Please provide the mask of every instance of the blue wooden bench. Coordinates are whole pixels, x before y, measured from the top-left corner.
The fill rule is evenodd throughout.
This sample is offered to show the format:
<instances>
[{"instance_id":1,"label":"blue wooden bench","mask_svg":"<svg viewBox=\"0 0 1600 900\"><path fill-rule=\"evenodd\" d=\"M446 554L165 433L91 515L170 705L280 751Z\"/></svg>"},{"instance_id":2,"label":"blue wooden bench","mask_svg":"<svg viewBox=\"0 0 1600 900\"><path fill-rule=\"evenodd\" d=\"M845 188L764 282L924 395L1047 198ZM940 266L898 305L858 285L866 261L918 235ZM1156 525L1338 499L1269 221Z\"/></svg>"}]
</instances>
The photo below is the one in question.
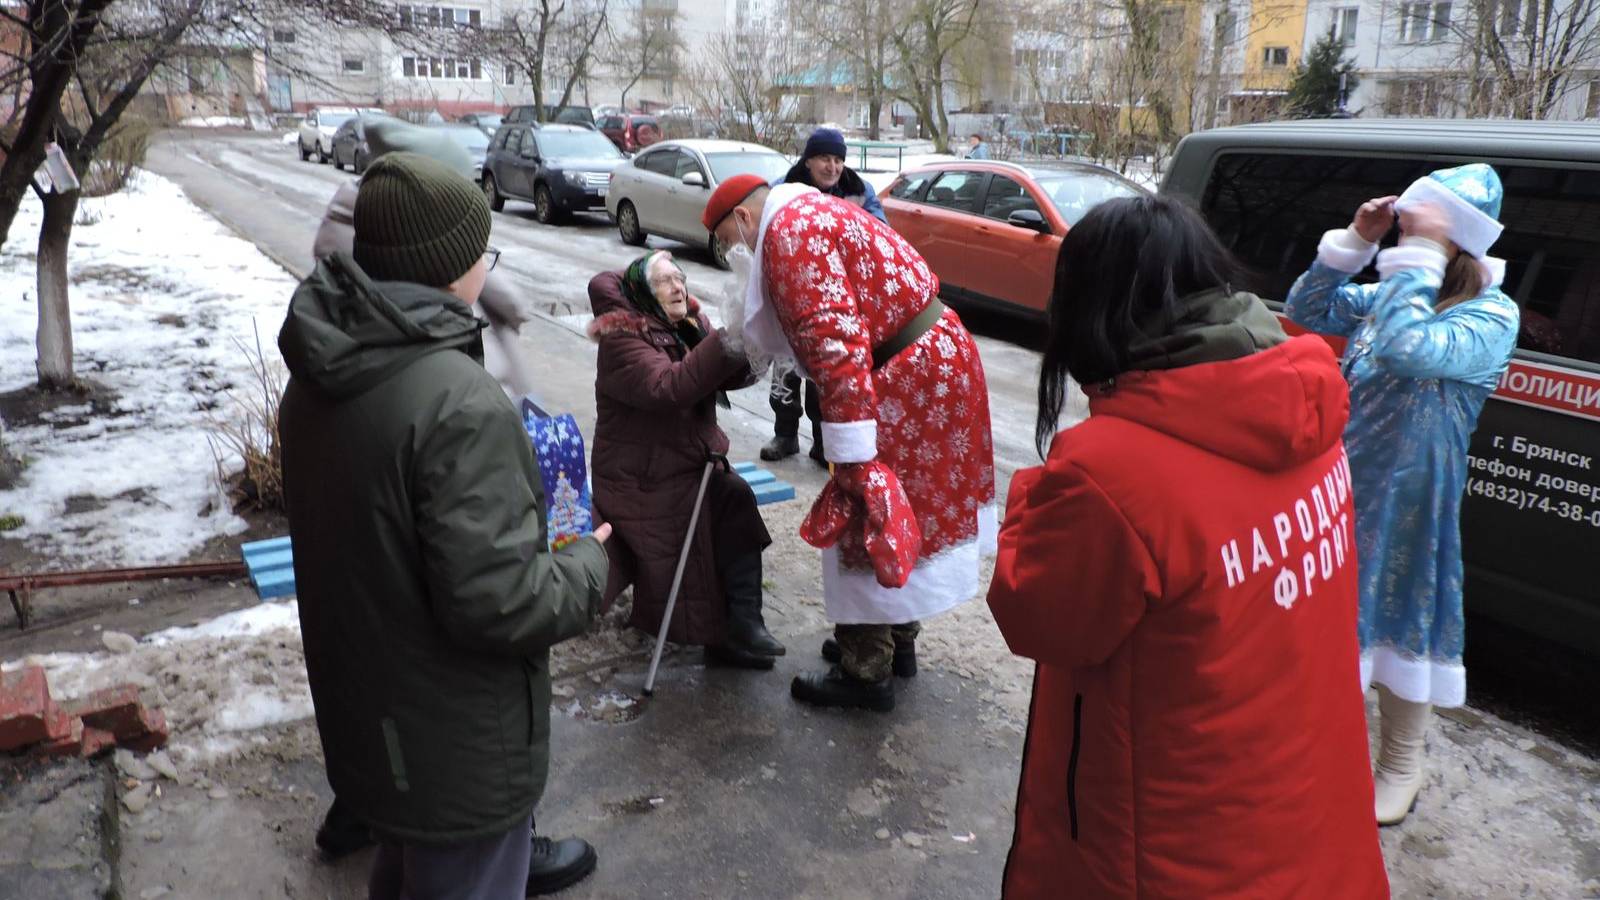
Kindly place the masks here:
<instances>
[{"instance_id":1,"label":"blue wooden bench","mask_svg":"<svg viewBox=\"0 0 1600 900\"><path fill-rule=\"evenodd\" d=\"M295 594L295 579L291 544L288 535L266 540L242 544L240 549L250 577L260 599L264 601Z\"/></svg>"},{"instance_id":2,"label":"blue wooden bench","mask_svg":"<svg viewBox=\"0 0 1600 900\"><path fill-rule=\"evenodd\" d=\"M753 463L746 462L733 465L734 472L746 480L755 494L758 506L794 499L797 494L793 486L776 478L772 473L760 468Z\"/></svg>"}]
</instances>

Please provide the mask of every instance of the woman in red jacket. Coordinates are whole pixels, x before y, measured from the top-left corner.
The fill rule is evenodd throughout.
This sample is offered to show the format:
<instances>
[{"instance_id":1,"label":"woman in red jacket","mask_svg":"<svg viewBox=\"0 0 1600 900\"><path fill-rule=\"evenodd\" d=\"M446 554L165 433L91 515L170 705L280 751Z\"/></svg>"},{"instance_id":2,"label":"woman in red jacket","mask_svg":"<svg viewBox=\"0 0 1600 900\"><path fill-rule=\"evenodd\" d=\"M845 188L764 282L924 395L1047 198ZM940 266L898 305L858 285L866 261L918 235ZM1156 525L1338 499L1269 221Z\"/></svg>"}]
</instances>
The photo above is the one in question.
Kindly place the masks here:
<instances>
[{"instance_id":1,"label":"woman in red jacket","mask_svg":"<svg viewBox=\"0 0 1600 900\"><path fill-rule=\"evenodd\" d=\"M1041 380L1038 437L1046 461L1013 476L989 604L1012 651L1038 661L1004 896L1012 898L1371 898L1389 895L1375 824L1356 634L1357 588L1349 473L1340 437L1349 412L1345 385L1330 349L1318 338L1288 339L1260 299L1230 288L1239 271L1200 216L1173 199L1144 197L1107 201L1071 229L1060 250ZM1069 377L1086 386L1092 415L1083 424L1054 435Z\"/></svg>"}]
</instances>

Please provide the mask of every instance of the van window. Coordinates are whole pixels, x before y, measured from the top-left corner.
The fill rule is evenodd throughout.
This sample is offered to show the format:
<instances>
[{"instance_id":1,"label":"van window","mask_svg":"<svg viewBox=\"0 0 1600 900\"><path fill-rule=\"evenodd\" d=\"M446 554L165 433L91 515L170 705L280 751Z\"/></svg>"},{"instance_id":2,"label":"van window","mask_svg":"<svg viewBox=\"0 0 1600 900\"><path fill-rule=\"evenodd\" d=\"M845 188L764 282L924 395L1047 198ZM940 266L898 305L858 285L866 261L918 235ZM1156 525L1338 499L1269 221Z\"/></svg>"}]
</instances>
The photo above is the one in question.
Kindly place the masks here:
<instances>
[{"instance_id":1,"label":"van window","mask_svg":"<svg viewBox=\"0 0 1600 900\"><path fill-rule=\"evenodd\" d=\"M1220 155L1202 198L1202 210L1227 245L1252 269L1251 289L1269 299L1282 300L1295 279L1310 265L1323 232L1348 224L1355 209L1367 199L1400 192L1413 180L1453 162L1390 158L1241 153ZM1490 253L1508 260L1505 289L1523 309L1520 348L1600 363L1600 172L1563 165L1495 164L1506 193L1501 218L1507 229ZM1374 281L1376 272L1370 268L1356 280ZM1393 231L1384 242L1394 243Z\"/></svg>"}]
</instances>

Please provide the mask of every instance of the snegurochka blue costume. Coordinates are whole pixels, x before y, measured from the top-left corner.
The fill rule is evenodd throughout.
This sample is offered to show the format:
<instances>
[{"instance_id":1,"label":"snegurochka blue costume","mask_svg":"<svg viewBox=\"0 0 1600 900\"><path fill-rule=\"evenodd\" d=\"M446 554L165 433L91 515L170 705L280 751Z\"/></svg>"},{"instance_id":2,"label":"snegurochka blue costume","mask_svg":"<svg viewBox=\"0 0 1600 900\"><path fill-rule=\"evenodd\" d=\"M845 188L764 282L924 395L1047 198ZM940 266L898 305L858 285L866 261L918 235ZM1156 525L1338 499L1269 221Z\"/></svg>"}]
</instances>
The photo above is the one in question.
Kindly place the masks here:
<instances>
[{"instance_id":1,"label":"snegurochka blue costume","mask_svg":"<svg viewBox=\"0 0 1600 900\"><path fill-rule=\"evenodd\" d=\"M1516 304L1500 290L1505 263L1486 254L1501 232L1502 184L1491 166L1474 164L1435 172L1415 182L1399 198L1381 198L1363 206L1351 228L1326 233L1315 262L1290 290L1285 311L1294 322L1319 333L1347 338L1342 367L1350 387L1351 415L1345 436L1353 480L1361 590L1359 623L1363 685L1379 684L1383 742L1377 766L1377 815L1384 825L1403 819L1420 791L1422 747L1430 705L1454 707L1465 703L1463 572L1459 517L1467 477L1469 441L1484 403L1497 386L1515 349L1520 319ZM1379 253L1377 243L1392 220L1391 204L1403 227L1399 245ZM1358 285L1350 280L1376 258L1380 282ZM1412 234L1419 217L1429 217L1436 235Z\"/></svg>"}]
</instances>

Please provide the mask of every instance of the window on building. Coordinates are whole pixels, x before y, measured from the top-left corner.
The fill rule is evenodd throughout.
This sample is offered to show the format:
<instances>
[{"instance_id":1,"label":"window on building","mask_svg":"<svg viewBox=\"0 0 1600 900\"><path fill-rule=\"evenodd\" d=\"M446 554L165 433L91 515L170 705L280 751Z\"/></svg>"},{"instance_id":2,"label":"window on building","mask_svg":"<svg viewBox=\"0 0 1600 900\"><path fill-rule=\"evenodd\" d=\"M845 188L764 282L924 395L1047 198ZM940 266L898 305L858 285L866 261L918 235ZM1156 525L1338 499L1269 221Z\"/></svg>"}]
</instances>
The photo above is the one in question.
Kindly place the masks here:
<instances>
[{"instance_id":1,"label":"window on building","mask_svg":"<svg viewBox=\"0 0 1600 900\"><path fill-rule=\"evenodd\" d=\"M512 64L506 64L504 70L503 83L507 85L515 85L517 70Z\"/></svg>"},{"instance_id":2,"label":"window on building","mask_svg":"<svg viewBox=\"0 0 1600 900\"><path fill-rule=\"evenodd\" d=\"M1221 47L1227 47L1236 43L1239 39L1239 17L1236 11L1230 8L1218 12L1214 21L1216 39Z\"/></svg>"},{"instance_id":3,"label":"window on building","mask_svg":"<svg viewBox=\"0 0 1600 900\"><path fill-rule=\"evenodd\" d=\"M1498 7L1498 17L1497 30L1500 37L1504 38L1516 36L1520 32L1521 18L1521 0L1500 0Z\"/></svg>"},{"instance_id":4,"label":"window on building","mask_svg":"<svg viewBox=\"0 0 1600 900\"><path fill-rule=\"evenodd\" d=\"M1289 66L1289 48L1285 46L1268 46L1263 49L1263 67L1268 68L1282 68Z\"/></svg>"},{"instance_id":5,"label":"window on building","mask_svg":"<svg viewBox=\"0 0 1600 900\"><path fill-rule=\"evenodd\" d=\"M290 29L274 29L272 32L272 39L274 43L281 44L294 44L296 41L296 34L294 30Z\"/></svg>"},{"instance_id":6,"label":"window on building","mask_svg":"<svg viewBox=\"0 0 1600 900\"><path fill-rule=\"evenodd\" d=\"M402 77L407 78L417 78L416 61L414 57L407 56L402 58Z\"/></svg>"},{"instance_id":7,"label":"window on building","mask_svg":"<svg viewBox=\"0 0 1600 900\"><path fill-rule=\"evenodd\" d=\"M1600 79L1589 81L1585 115L1588 118L1600 118Z\"/></svg>"},{"instance_id":8,"label":"window on building","mask_svg":"<svg viewBox=\"0 0 1600 900\"><path fill-rule=\"evenodd\" d=\"M342 61L342 68L345 73L356 74L361 74L366 72L366 64L364 59L356 58L344 58Z\"/></svg>"},{"instance_id":9,"label":"window on building","mask_svg":"<svg viewBox=\"0 0 1600 900\"><path fill-rule=\"evenodd\" d=\"M1334 38L1348 45L1355 43L1359 17L1359 7L1344 7L1333 9L1333 23Z\"/></svg>"},{"instance_id":10,"label":"window on building","mask_svg":"<svg viewBox=\"0 0 1600 900\"><path fill-rule=\"evenodd\" d=\"M1413 2L1400 4L1400 41L1404 43L1415 43L1443 41L1447 38L1452 20L1452 2Z\"/></svg>"}]
</instances>

